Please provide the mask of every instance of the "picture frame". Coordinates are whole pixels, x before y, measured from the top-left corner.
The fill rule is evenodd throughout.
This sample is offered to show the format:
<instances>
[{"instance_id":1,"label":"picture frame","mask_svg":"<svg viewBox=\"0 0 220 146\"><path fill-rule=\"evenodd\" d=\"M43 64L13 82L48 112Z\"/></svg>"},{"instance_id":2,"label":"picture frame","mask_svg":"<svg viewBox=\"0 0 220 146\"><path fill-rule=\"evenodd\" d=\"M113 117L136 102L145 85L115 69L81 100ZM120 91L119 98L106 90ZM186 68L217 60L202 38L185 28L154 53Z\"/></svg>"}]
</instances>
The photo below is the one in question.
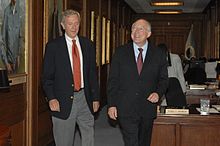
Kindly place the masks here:
<instances>
[{"instance_id":1,"label":"picture frame","mask_svg":"<svg viewBox=\"0 0 220 146\"><path fill-rule=\"evenodd\" d=\"M106 22L107 22L105 17L102 17L102 52L101 63L103 66L106 62Z\"/></svg>"},{"instance_id":2,"label":"picture frame","mask_svg":"<svg viewBox=\"0 0 220 146\"><path fill-rule=\"evenodd\" d=\"M110 31L111 33L110 27L111 23L110 20L107 20L106 28L107 26L106 31L106 63L109 64L110 62Z\"/></svg>"},{"instance_id":3,"label":"picture frame","mask_svg":"<svg viewBox=\"0 0 220 146\"><path fill-rule=\"evenodd\" d=\"M27 57L28 39L27 35L28 35L29 26L27 25L28 21L28 1L26 0L13 1L11 0L1 0L0 5L0 68L6 68L10 79L11 78L14 78L18 76L25 76L27 71Z\"/></svg>"},{"instance_id":4,"label":"picture frame","mask_svg":"<svg viewBox=\"0 0 220 146\"><path fill-rule=\"evenodd\" d=\"M90 22L91 20L90 25L91 25L90 28L90 40L94 43L96 50L96 66L98 66L99 67L101 63L100 62L100 52L101 54L100 50L101 46L100 45L100 39L101 31L100 24L101 26L100 17L94 12L96 11L91 11Z\"/></svg>"},{"instance_id":5,"label":"picture frame","mask_svg":"<svg viewBox=\"0 0 220 146\"><path fill-rule=\"evenodd\" d=\"M100 56L101 51L100 53L101 46L100 43L101 27L100 29L101 24L100 20L100 16L95 13L95 11L91 11L90 22L91 20L90 25L91 25L90 28L90 40L94 43L96 50L96 66L98 66L99 67L101 63L100 60L101 57Z\"/></svg>"},{"instance_id":6,"label":"picture frame","mask_svg":"<svg viewBox=\"0 0 220 146\"><path fill-rule=\"evenodd\" d=\"M116 26L115 22L112 22L111 25L112 26L111 33L112 31L111 40L111 44L112 52L110 52L112 56L114 54L116 47Z\"/></svg>"},{"instance_id":7,"label":"picture frame","mask_svg":"<svg viewBox=\"0 0 220 146\"><path fill-rule=\"evenodd\" d=\"M91 27L90 25L91 28L90 31L91 29L90 34L90 40L94 42L95 40L95 12L93 11L91 11L91 24L90 22Z\"/></svg>"},{"instance_id":8,"label":"picture frame","mask_svg":"<svg viewBox=\"0 0 220 146\"><path fill-rule=\"evenodd\" d=\"M43 31L44 35L43 40L43 48L45 49L46 43L50 40L62 35L63 35L63 31L60 24L61 20L61 16L63 11L65 10L67 6L66 7L67 1L65 0L44 0L44 22ZM44 50L43 50L44 53L46 51Z\"/></svg>"}]
</instances>

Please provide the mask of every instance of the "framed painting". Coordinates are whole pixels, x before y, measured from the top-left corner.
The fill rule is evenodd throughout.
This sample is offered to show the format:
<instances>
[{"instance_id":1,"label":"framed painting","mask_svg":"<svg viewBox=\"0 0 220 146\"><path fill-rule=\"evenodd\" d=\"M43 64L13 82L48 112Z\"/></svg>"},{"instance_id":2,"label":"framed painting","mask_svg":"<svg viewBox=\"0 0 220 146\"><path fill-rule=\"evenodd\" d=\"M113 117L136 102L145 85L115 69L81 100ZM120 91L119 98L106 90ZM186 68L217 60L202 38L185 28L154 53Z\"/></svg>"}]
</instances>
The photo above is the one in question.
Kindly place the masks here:
<instances>
[{"instance_id":1,"label":"framed painting","mask_svg":"<svg viewBox=\"0 0 220 146\"><path fill-rule=\"evenodd\" d=\"M28 32L27 17L28 19L27 7L28 5L26 0L1 0L0 3L0 68L6 68L9 75L10 76L12 76L18 74L25 74L27 69L26 64L26 55L28 41L26 41L27 36Z\"/></svg>"},{"instance_id":2,"label":"framed painting","mask_svg":"<svg viewBox=\"0 0 220 146\"><path fill-rule=\"evenodd\" d=\"M101 21L100 16L97 16L96 21L96 26L95 24L96 32L95 30L96 36L96 40L95 38L96 44L96 62L97 66L100 66L101 64L101 54L100 56L101 50L101 43L100 42L101 38L100 34L101 36L101 30L100 25L101 27Z\"/></svg>"},{"instance_id":3,"label":"framed painting","mask_svg":"<svg viewBox=\"0 0 220 146\"><path fill-rule=\"evenodd\" d=\"M100 29L101 23L100 16L95 13L95 11L91 11L90 24L91 25L90 28L90 38L91 40L94 44L96 48L96 66L100 66L101 63L100 58L101 58L100 55L101 52L100 51L101 46L100 43L101 36L100 38L101 32L101 27Z\"/></svg>"},{"instance_id":4,"label":"framed painting","mask_svg":"<svg viewBox=\"0 0 220 146\"><path fill-rule=\"evenodd\" d=\"M90 30L90 40L94 42L95 40L95 12L93 11L91 11L91 19L90 26L91 24L90 28L91 32Z\"/></svg>"},{"instance_id":5,"label":"framed painting","mask_svg":"<svg viewBox=\"0 0 220 146\"><path fill-rule=\"evenodd\" d=\"M111 24L110 20L107 20L106 33L106 63L109 64L110 62L110 31L111 33L110 26L110 22Z\"/></svg>"},{"instance_id":6,"label":"framed painting","mask_svg":"<svg viewBox=\"0 0 220 146\"><path fill-rule=\"evenodd\" d=\"M116 25L114 21L112 24L112 32L111 30L112 33L111 38L112 36L111 40L111 44L112 52L110 52L112 56L114 54L116 47ZM112 57L111 55L110 58Z\"/></svg>"},{"instance_id":7,"label":"framed painting","mask_svg":"<svg viewBox=\"0 0 220 146\"><path fill-rule=\"evenodd\" d=\"M106 23L107 25L106 21L107 22L105 17L102 17L102 52L101 63L103 66L106 62L106 29L107 31L106 27Z\"/></svg>"},{"instance_id":8,"label":"framed painting","mask_svg":"<svg viewBox=\"0 0 220 146\"><path fill-rule=\"evenodd\" d=\"M62 35L63 35L63 31L60 24L61 20L61 16L64 9L66 9L66 0L44 0L44 36L44 49L46 44L49 40L50 40Z\"/></svg>"}]
</instances>

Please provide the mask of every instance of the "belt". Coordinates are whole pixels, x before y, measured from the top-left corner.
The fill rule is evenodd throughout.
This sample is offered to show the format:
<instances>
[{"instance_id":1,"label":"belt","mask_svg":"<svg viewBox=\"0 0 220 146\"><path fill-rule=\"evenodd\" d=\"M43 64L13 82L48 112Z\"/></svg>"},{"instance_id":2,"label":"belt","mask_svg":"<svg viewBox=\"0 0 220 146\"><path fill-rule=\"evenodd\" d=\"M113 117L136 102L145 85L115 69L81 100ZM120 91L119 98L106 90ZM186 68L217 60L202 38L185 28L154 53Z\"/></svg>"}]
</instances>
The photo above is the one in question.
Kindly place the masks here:
<instances>
[{"instance_id":1,"label":"belt","mask_svg":"<svg viewBox=\"0 0 220 146\"><path fill-rule=\"evenodd\" d=\"M85 88L80 88L78 91L74 90L74 92L79 92L83 90Z\"/></svg>"}]
</instances>

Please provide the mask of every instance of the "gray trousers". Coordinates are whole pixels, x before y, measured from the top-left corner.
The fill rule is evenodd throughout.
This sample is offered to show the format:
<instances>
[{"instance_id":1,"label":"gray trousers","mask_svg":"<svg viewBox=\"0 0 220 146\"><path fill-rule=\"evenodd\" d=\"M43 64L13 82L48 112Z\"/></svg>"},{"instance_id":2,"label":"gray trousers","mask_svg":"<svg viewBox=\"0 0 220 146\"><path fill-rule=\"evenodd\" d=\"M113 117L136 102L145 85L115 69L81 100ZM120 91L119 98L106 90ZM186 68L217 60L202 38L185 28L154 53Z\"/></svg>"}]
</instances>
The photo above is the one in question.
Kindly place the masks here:
<instances>
[{"instance_id":1,"label":"gray trousers","mask_svg":"<svg viewBox=\"0 0 220 146\"><path fill-rule=\"evenodd\" d=\"M81 92L74 92L74 96L72 108L69 118L66 120L61 119L54 117L52 117L53 127L53 132L56 145L57 146L73 146L74 141L74 137L76 124L78 124L81 136L81 146L94 146L94 118L90 111L85 98L84 91L84 90L79 91Z\"/></svg>"}]
</instances>

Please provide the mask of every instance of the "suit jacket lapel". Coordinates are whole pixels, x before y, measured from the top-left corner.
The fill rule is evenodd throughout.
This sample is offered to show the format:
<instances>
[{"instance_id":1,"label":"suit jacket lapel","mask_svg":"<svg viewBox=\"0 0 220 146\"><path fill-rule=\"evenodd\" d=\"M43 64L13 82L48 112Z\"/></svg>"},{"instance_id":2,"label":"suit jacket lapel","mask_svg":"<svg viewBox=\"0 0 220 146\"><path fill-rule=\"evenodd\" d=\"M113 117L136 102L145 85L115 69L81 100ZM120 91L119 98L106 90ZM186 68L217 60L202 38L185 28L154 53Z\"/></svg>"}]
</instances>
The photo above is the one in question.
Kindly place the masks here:
<instances>
[{"instance_id":1,"label":"suit jacket lapel","mask_svg":"<svg viewBox=\"0 0 220 146\"><path fill-rule=\"evenodd\" d=\"M83 73L85 76L85 72L87 67L86 68L87 64L87 59L86 55L87 55L86 49L86 45L87 45L83 39L81 39L83 38L79 36L79 40L82 53L83 59Z\"/></svg>"},{"instance_id":2,"label":"suit jacket lapel","mask_svg":"<svg viewBox=\"0 0 220 146\"><path fill-rule=\"evenodd\" d=\"M153 49L149 43L148 46L148 47L145 58L142 69L141 74L142 75L145 69L146 70L148 68L153 56L151 55L153 55L152 52L153 50L151 49Z\"/></svg>"},{"instance_id":3,"label":"suit jacket lapel","mask_svg":"<svg viewBox=\"0 0 220 146\"><path fill-rule=\"evenodd\" d=\"M86 45L81 37L79 35L79 40L82 53L83 57L84 55L86 50L85 47L86 49ZM84 56L83 58L84 61Z\"/></svg>"},{"instance_id":4,"label":"suit jacket lapel","mask_svg":"<svg viewBox=\"0 0 220 146\"><path fill-rule=\"evenodd\" d=\"M135 57L133 43L130 43L127 50L128 51L127 55L128 54L129 61L128 62L130 63L131 69L132 70L134 71L134 75L135 75L139 76L137 68L137 65Z\"/></svg>"},{"instance_id":5,"label":"suit jacket lapel","mask_svg":"<svg viewBox=\"0 0 220 146\"><path fill-rule=\"evenodd\" d=\"M73 75L71 65L70 58L67 45L66 41L64 35L61 39L60 44L59 48L60 47L61 62L62 60L63 64L67 64L63 66L64 70L66 67L66 71L64 71L68 74L66 75L69 76L73 77Z\"/></svg>"}]
</instances>

